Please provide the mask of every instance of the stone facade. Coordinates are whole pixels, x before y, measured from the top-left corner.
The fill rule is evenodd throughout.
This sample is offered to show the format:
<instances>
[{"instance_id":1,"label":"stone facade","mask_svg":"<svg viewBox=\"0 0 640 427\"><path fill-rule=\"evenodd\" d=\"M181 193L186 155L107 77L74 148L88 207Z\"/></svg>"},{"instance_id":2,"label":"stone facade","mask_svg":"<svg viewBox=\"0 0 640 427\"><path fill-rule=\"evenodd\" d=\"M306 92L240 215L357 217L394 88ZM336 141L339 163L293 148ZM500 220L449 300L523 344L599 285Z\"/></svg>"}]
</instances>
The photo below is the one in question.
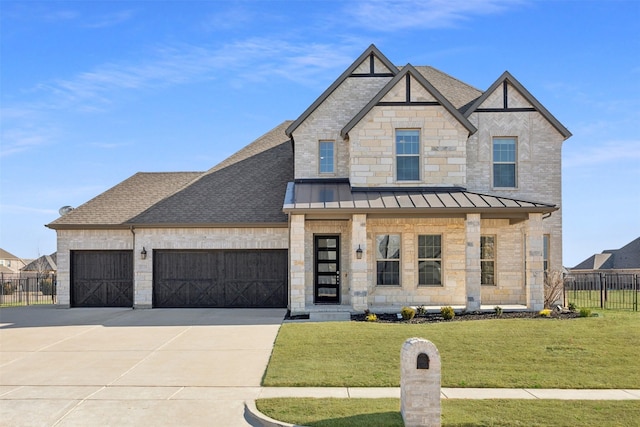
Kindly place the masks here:
<instances>
[{"instance_id":1,"label":"stone facade","mask_svg":"<svg viewBox=\"0 0 640 427\"><path fill-rule=\"evenodd\" d=\"M293 131L291 136L295 142L295 179L325 179L318 171L318 144L321 139L335 141L336 171L332 178L348 178L352 187L376 189L464 187L469 191L517 200L527 200L561 206L561 147L569 132L562 133L536 101L516 83L506 80L484 95L484 99L465 119L455 115L409 71L390 86L391 77L346 77ZM542 309L543 289L543 265L546 260L550 270L562 269L562 225L561 208L547 214L531 213L518 216L470 212L460 209L459 213L448 215L413 215L409 212L316 213L304 219L304 232L300 234L300 215L290 215L296 218L296 230L290 233L291 245L304 249L304 259L292 250L290 256L304 272L304 287L300 282L302 273L296 270L291 276L292 292L304 291L304 305L299 297L292 311L308 312L319 308L314 305L314 236L328 234L341 238L340 308L355 311L369 310L381 312L396 310L405 305L443 306L448 305L474 310L497 305L525 305L532 310ZM376 285L375 241L379 234L400 234L400 285ZM419 180L407 182L396 180L395 132L399 129L414 129L420 132ZM418 235L435 234L442 237L442 285L418 286ZM493 137L514 137L516 141L516 188L493 188ZM481 236L491 236L495 243L495 278L493 284L481 284ZM366 106L355 124L349 125L347 135L340 131ZM364 74L370 70L366 59L354 69ZM543 260L545 237L549 243L548 259ZM384 87L385 93L377 97L377 103L366 105ZM359 246L363 251L363 259L357 260L354 253ZM377 61L378 72L384 72L385 65Z\"/></svg>"},{"instance_id":2,"label":"stone facade","mask_svg":"<svg viewBox=\"0 0 640 427\"><path fill-rule=\"evenodd\" d=\"M58 305L70 307L70 259L71 251L78 250L134 250L134 306L140 308L151 308L153 289L153 249L288 249L288 228L136 228L132 230L59 230L57 243L58 251ZM138 255L144 246L148 257L142 261Z\"/></svg>"}]
</instances>

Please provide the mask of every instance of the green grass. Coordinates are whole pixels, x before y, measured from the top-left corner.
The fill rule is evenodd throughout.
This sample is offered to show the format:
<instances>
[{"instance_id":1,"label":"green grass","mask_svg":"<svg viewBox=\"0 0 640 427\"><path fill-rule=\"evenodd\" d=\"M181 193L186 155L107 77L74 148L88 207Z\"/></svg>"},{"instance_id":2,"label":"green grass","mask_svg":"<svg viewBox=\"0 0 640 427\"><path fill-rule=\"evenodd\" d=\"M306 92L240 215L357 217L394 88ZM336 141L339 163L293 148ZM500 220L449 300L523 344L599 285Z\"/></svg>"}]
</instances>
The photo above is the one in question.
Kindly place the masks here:
<instances>
[{"instance_id":1,"label":"green grass","mask_svg":"<svg viewBox=\"0 0 640 427\"><path fill-rule=\"evenodd\" d=\"M551 426L558 427L589 426L628 426L637 425L640 418L640 404L636 401L571 401L549 400L495 400L442 400L442 427L501 426ZM403 426L398 399L336 399L281 398L257 400L256 407L264 414L281 421L314 427Z\"/></svg>"},{"instance_id":2,"label":"green grass","mask_svg":"<svg viewBox=\"0 0 640 427\"><path fill-rule=\"evenodd\" d=\"M640 313L616 312L600 313L599 317L560 320L554 319L506 319L418 324L388 324L364 322L288 323L281 327L263 382L264 386L318 386L399 387L399 363L401 346L408 337L420 337L430 340L439 348L442 364L442 387L553 388L640 388L640 360L637 355L640 344Z\"/></svg>"}]
</instances>

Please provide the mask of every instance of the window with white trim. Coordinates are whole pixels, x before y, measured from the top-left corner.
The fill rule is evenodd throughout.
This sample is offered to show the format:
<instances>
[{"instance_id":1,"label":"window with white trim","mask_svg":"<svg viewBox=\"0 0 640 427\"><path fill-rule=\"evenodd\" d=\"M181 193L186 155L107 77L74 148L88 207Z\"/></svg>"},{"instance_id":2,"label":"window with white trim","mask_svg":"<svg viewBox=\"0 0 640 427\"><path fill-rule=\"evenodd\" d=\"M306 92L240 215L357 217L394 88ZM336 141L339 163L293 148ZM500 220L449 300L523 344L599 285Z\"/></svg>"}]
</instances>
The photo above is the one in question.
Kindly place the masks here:
<instances>
[{"instance_id":1,"label":"window with white trim","mask_svg":"<svg viewBox=\"0 0 640 427\"><path fill-rule=\"evenodd\" d=\"M419 278L418 285L442 285L442 240L441 235L418 235L418 274Z\"/></svg>"},{"instance_id":2,"label":"window with white trim","mask_svg":"<svg viewBox=\"0 0 640 427\"><path fill-rule=\"evenodd\" d=\"M376 235L376 285L400 285L400 234Z\"/></svg>"},{"instance_id":3,"label":"window with white trim","mask_svg":"<svg viewBox=\"0 0 640 427\"><path fill-rule=\"evenodd\" d=\"M319 141L319 173L334 173L334 141Z\"/></svg>"},{"instance_id":4,"label":"window with white trim","mask_svg":"<svg viewBox=\"0 0 640 427\"><path fill-rule=\"evenodd\" d=\"M516 172L517 168L516 155L516 137L493 137L493 187L498 188L516 188Z\"/></svg>"},{"instance_id":5,"label":"window with white trim","mask_svg":"<svg viewBox=\"0 0 640 427\"><path fill-rule=\"evenodd\" d=\"M496 238L492 235L481 236L481 246L480 250L481 266L481 285L496 285L495 277L496 244Z\"/></svg>"},{"instance_id":6,"label":"window with white trim","mask_svg":"<svg viewBox=\"0 0 640 427\"><path fill-rule=\"evenodd\" d=\"M398 181L418 181L420 178L420 130L396 130L396 177Z\"/></svg>"}]
</instances>

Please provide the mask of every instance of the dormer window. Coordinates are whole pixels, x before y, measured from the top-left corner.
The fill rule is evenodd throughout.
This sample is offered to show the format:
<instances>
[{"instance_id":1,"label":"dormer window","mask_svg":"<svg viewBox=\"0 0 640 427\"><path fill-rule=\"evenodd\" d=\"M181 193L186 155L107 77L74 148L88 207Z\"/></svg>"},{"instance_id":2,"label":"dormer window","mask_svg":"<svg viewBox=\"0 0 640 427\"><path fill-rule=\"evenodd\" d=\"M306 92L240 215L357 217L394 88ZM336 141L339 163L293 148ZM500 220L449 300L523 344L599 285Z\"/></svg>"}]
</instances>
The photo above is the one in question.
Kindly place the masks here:
<instances>
[{"instance_id":1,"label":"dormer window","mask_svg":"<svg viewBox=\"0 0 640 427\"><path fill-rule=\"evenodd\" d=\"M334 174L334 141L319 141L319 173L324 174Z\"/></svg>"},{"instance_id":2,"label":"dormer window","mask_svg":"<svg viewBox=\"0 0 640 427\"><path fill-rule=\"evenodd\" d=\"M419 164L420 164L420 130L396 130L396 176L398 181L418 181L420 178Z\"/></svg>"}]
</instances>

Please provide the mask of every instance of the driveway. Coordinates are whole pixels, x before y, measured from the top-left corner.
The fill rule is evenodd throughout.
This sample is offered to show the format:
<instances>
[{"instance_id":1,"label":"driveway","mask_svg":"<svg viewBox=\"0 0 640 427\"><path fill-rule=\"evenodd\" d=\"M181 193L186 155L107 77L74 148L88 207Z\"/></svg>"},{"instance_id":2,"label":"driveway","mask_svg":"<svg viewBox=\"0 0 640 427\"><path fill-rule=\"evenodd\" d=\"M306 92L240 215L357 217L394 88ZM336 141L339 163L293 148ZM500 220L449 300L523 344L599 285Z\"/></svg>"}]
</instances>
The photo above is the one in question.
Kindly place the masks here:
<instances>
[{"instance_id":1,"label":"driveway","mask_svg":"<svg viewBox=\"0 0 640 427\"><path fill-rule=\"evenodd\" d=\"M285 314L285 309L161 309L143 310L100 308L57 309L51 305L0 309L0 425L5 426L209 426L248 426L243 416L243 401L255 399L260 392L260 383L270 356L275 338Z\"/></svg>"}]
</instances>

